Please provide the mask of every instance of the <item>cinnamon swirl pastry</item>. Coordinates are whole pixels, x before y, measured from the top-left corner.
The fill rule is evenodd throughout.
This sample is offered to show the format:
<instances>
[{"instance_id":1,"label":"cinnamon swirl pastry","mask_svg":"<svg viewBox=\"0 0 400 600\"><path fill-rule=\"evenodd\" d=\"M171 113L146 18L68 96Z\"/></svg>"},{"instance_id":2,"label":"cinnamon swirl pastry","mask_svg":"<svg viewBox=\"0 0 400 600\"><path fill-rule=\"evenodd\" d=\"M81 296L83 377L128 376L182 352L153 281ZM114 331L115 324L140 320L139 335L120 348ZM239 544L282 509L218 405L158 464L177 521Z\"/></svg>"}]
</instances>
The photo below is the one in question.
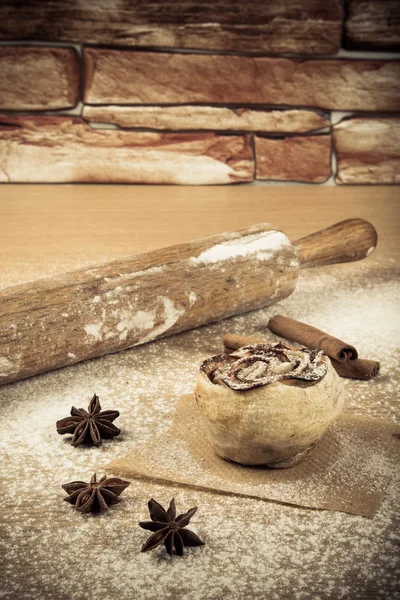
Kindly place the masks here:
<instances>
[{"instance_id":1,"label":"cinnamon swirl pastry","mask_svg":"<svg viewBox=\"0 0 400 600\"><path fill-rule=\"evenodd\" d=\"M278 468L289 467L303 459L325 432L329 425L342 409L343 403L342 383L331 364L329 358L320 351L303 348L297 349L282 343L272 344L257 344L243 347L231 354L224 354L209 358L201 365L196 388L196 400L204 418L209 439L216 453L223 458L248 465L266 465Z\"/></svg>"}]
</instances>

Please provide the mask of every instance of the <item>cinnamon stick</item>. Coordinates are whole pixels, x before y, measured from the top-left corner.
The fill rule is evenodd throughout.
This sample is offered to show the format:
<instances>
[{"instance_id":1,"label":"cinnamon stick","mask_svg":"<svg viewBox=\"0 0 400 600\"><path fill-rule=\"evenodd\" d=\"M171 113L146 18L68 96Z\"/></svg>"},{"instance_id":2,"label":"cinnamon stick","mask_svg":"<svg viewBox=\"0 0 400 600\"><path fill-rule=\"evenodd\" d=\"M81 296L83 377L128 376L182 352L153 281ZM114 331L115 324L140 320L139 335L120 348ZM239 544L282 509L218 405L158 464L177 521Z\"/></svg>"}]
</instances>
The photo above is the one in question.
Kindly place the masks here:
<instances>
[{"instance_id":1,"label":"cinnamon stick","mask_svg":"<svg viewBox=\"0 0 400 600\"><path fill-rule=\"evenodd\" d=\"M310 348L323 350L326 355L335 360L341 362L358 359L358 352L354 347L314 327L287 317L281 315L277 315L268 322L268 328L274 333L281 336Z\"/></svg>"},{"instance_id":2,"label":"cinnamon stick","mask_svg":"<svg viewBox=\"0 0 400 600\"><path fill-rule=\"evenodd\" d=\"M340 362L334 359L331 359L332 364L339 376L346 378L362 380L369 380L375 377L379 374L380 364L377 360L359 359L349 360ZM272 341L265 338L258 337L244 336L228 333L223 336L224 350L226 353L230 353L244 346L259 343L269 343Z\"/></svg>"},{"instance_id":3,"label":"cinnamon stick","mask_svg":"<svg viewBox=\"0 0 400 600\"><path fill-rule=\"evenodd\" d=\"M364 380L368 380L377 376L380 370L380 363L377 361L359 358L355 360L341 362L331 359L332 364L337 372L341 377Z\"/></svg>"}]
</instances>

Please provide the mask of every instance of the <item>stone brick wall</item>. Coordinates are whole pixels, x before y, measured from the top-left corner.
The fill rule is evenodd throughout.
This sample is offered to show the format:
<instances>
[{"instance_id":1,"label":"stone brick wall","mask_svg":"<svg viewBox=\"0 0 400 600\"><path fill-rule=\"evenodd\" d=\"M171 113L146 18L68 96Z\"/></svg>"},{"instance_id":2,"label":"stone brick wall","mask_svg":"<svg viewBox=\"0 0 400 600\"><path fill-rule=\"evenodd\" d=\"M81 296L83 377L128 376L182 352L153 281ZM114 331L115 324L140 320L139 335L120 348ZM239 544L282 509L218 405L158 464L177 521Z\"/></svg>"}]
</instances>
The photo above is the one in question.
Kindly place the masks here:
<instances>
[{"instance_id":1,"label":"stone brick wall","mask_svg":"<svg viewBox=\"0 0 400 600\"><path fill-rule=\"evenodd\" d=\"M221 0L104 0L36 1L4 0L0 5L0 182L103 182L205 184L264 181L347 184L400 183L400 2L396 0L284 0L280 2Z\"/></svg>"}]
</instances>

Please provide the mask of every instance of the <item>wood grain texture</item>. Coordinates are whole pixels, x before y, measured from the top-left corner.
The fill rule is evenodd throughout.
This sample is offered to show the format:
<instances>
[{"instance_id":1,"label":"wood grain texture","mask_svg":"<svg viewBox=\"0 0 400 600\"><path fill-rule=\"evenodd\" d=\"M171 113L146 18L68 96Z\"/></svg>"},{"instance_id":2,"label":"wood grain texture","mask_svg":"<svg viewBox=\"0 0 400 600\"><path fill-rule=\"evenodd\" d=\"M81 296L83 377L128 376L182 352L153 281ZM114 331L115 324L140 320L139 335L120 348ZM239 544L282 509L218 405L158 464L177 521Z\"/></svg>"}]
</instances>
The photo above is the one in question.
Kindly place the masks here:
<instances>
[{"instance_id":1,"label":"wood grain texture","mask_svg":"<svg viewBox=\"0 0 400 600\"><path fill-rule=\"evenodd\" d=\"M329 227L300 239L294 242L297 250L300 268L308 268L361 260L371 255L377 245L377 233L373 225L364 219L353 218L339 222Z\"/></svg>"},{"instance_id":2,"label":"wood grain texture","mask_svg":"<svg viewBox=\"0 0 400 600\"><path fill-rule=\"evenodd\" d=\"M304 133L330 126L330 121L328 115L308 110L257 110L239 107L235 108L207 106L159 106L143 107L111 105L105 106L97 106L85 105L83 111L83 117L90 122L110 123L125 128L143 128L157 130L173 130L177 131L196 130L258 132L295 132Z\"/></svg>"},{"instance_id":3,"label":"wood grain texture","mask_svg":"<svg viewBox=\"0 0 400 600\"><path fill-rule=\"evenodd\" d=\"M400 183L400 118L350 118L343 120L333 128L333 136L335 149L337 157L337 167L336 182L340 184L383 183Z\"/></svg>"},{"instance_id":4,"label":"wood grain texture","mask_svg":"<svg viewBox=\"0 0 400 600\"><path fill-rule=\"evenodd\" d=\"M351 267L354 274L364 264L376 272L400 252L398 225L400 221L400 206L397 186L327 186L293 185L277 186L259 183L249 186L233 186L197 187L169 186L73 185L57 185L5 184L1 185L0 220L0 288L54 275L93 264L122 258L130 254L146 252L167 246L243 228L258 222L270 221L287 233L291 240L296 240L335 222L358 215L374 224L379 233L379 243L375 252L363 263L358 263Z\"/></svg>"},{"instance_id":5,"label":"wood grain texture","mask_svg":"<svg viewBox=\"0 0 400 600\"><path fill-rule=\"evenodd\" d=\"M188 104L192 103L213 104L283 105L301 107L314 107L342 110L372 110L391 111L400 110L400 63L395 61L365 60L301 60L278 58L218 55L177 54L85 48L84 52L86 75L85 102L89 104Z\"/></svg>"},{"instance_id":6,"label":"wood grain texture","mask_svg":"<svg viewBox=\"0 0 400 600\"><path fill-rule=\"evenodd\" d=\"M80 72L79 56L74 48L16 46L0 47L0 110L47 110L73 108L79 100Z\"/></svg>"},{"instance_id":7,"label":"wood grain texture","mask_svg":"<svg viewBox=\"0 0 400 600\"><path fill-rule=\"evenodd\" d=\"M347 47L354 48L372 50L398 50L400 47L400 2L397 0L346 0L346 19L344 25L344 42Z\"/></svg>"},{"instance_id":8,"label":"wood grain texture","mask_svg":"<svg viewBox=\"0 0 400 600\"><path fill-rule=\"evenodd\" d=\"M192 588L190 595L205 599L218 589L218 600L246 600L265 596L334 599L338 589L350 598L395 597L397 592L392 568L397 556L397 541L392 534L400 529L397 485L393 476L375 519L353 518L337 512L305 511L269 502L227 496L133 480L121 505L103 518L81 518L62 498L60 483L87 476L165 430L175 417L178 395L193 388L197 367L205 357L222 352L221 341L224 331L258 333L276 308L271 309L163 340L36 378L1 387L2 433L7 449L2 463L3 539L12 539L12 551L6 553L4 566L8 575L2 589L12 598L37 595L42 600L106 597L110 600L138 597L180 598L184 589ZM310 270L303 273L301 288L280 305L294 317L334 328L337 335L347 328L351 339L362 342L365 355L373 357L378 345L386 355L381 378L368 384L349 380L346 389L355 413L393 421L398 413L398 385L396 376L386 374L389 365L398 371L393 330L386 339L396 310L396 258L400 241L398 234L398 190L393 186L229 186L205 188L105 185L3 185L0 190L0 278L32 277L33 270L65 269L65 263L77 265L105 254L116 257L159 244L172 243L267 220L289 230L293 239L347 216L360 215L372 219L380 231L381 240L376 252L364 262L331 267L323 274ZM153 496L165 505L174 494L179 512L199 505L193 524L208 546L188 551L187 558L169 560L162 547L153 554L139 554L147 534L135 524L148 516L145 503ZM105 409L119 409L122 435L98 449L73 449L55 430L55 420L66 416L71 405L85 407L95 389ZM382 457L372 432L369 459L380 469L378 482L393 470ZM359 451L348 451L351 468ZM232 524L232 536L222 527L221 522ZM266 537L259 543L256 533L263 531ZM377 261L384 251L385 262L378 267ZM310 487L311 495L320 486ZM99 569L99 560L108 567Z\"/></svg>"},{"instance_id":9,"label":"wood grain texture","mask_svg":"<svg viewBox=\"0 0 400 600\"><path fill-rule=\"evenodd\" d=\"M236 232L227 233L122 259L0 290L0 385L147 342L275 303L290 295L296 284L299 267L321 266L338 262L352 262L368 256L376 245L376 233L371 225L359 219L352 219L316 233L293 245L285 234L268 224L255 225ZM371 229L375 236L371 242Z\"/></svg>"},{"instance_id":10,"label":"wood grain texture","mask_svg":"<svg viewBox=\"0 0 400 600\"><path fill-rule=\"evenodd\" d=\"M122 2L118 0L100 0L59 2L50 0L21 2L17 0L6 0L0 4L0 39L24 39L46 41L70 41L94 44L206 49L210 50L313 54L334 54L339 50L342 21L341 9L339 0L322 3L317 0L288 0L277 4L258 0L248 3L238 2L234 0L158 0Z\"/></svg>"},{"instance_id":11,"label":"wood grain texture","mask_svg":"<svg viewBox=\"0 0 400 600\"><path fill-rule=\"evenodd\" d=\"M270 304L286 297L293 291L297 280L298 266L295 249L284 234L269 224L261 224L243 230L159 250L37 281L8 288L0 292L0 385L146 342Z\"/></svg>"},{"instance_id":12,"label":"wood grain texture","mask_svg":"<svg viewBox=\"0 0 400 600\"><path fill-rule=\"evenodd\" d=\"M0 120L0 182L109 182L191 184L224 184L242 181L252 181L254 169L253 156L249 138L245 136L217 136L213 134L165 134L91 129L80 117L22 117L2 116Z\"/></svg>"},{"instance_id":13,"label":"wood grain texture","mask_svg":"<svg viewBox=\"0 0 400 600\"><path fill-rule=\"evenodd\" d=\"M272 139L256 136L255 141L256 165L256 178L262 180L275 180L320 183L327 180L331 174L331 135L320 135L318 136L307 136L303 137L297 136L280 139Z\"/></svg>"}]
</instances>

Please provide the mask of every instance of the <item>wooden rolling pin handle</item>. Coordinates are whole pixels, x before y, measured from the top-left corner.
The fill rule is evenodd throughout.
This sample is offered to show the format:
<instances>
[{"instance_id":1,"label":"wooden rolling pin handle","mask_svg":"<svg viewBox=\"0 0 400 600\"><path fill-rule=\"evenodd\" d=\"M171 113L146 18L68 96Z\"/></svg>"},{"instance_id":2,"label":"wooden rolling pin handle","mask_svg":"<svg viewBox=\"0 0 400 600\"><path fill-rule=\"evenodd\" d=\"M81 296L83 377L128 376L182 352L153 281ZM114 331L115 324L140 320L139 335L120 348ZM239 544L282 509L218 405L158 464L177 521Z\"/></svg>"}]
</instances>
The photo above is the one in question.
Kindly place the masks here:
<instances>
[{"instance_id":1,"label":"wooden rolling pin handle","mask_svg":"<svg viewBox=\"0 0 400 600\"><path fill-rule=\"evenodd\" d=\"M374 227L368 222L362 219L354 218L342 221L332 226L296 241L294 244L297 250L300 269L308 268L346 262L351 262L360 260L370 255L374 250L377 244L377 233Z\"/></svg>"}]
</instances>

